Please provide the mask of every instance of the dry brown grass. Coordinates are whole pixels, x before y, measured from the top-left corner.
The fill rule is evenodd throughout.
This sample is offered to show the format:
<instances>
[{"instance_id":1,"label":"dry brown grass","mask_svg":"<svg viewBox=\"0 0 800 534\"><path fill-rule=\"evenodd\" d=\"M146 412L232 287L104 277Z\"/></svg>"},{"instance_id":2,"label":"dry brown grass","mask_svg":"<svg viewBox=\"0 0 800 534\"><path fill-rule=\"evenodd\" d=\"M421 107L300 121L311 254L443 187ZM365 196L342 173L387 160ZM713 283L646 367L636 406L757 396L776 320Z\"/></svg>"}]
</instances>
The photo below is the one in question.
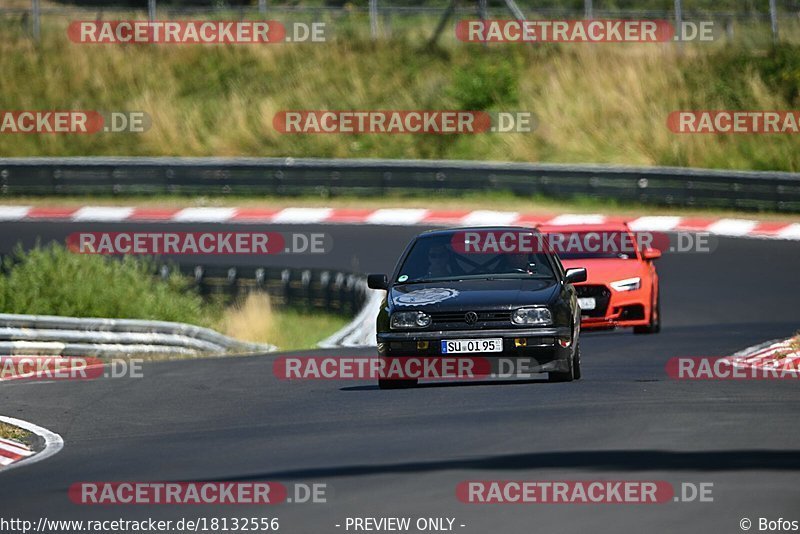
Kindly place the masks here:
<instances>
[{"instance_id":1,"label":"dry brown grass","mask_svg":"<svg viewBox=\"0 0 800 534\"><path fill-rule=\"evenodd\" d=\"M276 323L269 296L262 293L251 293L237 306L231 308L226 311L221 323L224 333L239 340L257 343L274 343L277 336Z\"/></svg>"},{"instance_id":2,"label":"dry brown grass","mask_svg":"<svg viewBox=\"0 0 800 534\"><path fill-rule=\"evenodd\" d=\"M350 318L317 311L301 311L289 309L274 310L268 295L261 293L251 293L238 305L228 309L220 322L220 330L232 337L245 341L274 344L282 350L309 349L315 347L316 343L329 336L344 326Z\"/></svg>"}]
</instances>

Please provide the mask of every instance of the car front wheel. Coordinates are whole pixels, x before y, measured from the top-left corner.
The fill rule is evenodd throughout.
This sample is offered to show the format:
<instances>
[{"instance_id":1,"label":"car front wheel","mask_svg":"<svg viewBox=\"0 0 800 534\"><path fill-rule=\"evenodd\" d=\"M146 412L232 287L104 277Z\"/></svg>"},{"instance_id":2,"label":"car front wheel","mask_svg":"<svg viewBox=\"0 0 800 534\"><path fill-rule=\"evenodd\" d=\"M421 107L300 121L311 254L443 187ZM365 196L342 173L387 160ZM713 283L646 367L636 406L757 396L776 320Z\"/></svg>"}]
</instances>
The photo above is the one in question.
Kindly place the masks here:
<instances>
[{"instance_id":1,"label":"car front wheel","mask_svg":"<svg viewBox=\"0 0 800 534\"><path fill-rule=\"evenodd\" d=\"M549 382L570 382L581 378L580 355L580 348L579 343L575 346L575 350L569 358L569 370L564 372L552 372L548 373L548 378Z\"/></svg>"},{"instance_id":2,"label":"car front wheel","mask_svg":"<svg viewBox=\"0 0 800 534\"><path fill-rule=\"evenodd\" d=\"M660 296L660 291L652 305L650 321L648 325L634 327L634 334L652 334L660 332L661 326Z\"/></svg>"}]
</instances>

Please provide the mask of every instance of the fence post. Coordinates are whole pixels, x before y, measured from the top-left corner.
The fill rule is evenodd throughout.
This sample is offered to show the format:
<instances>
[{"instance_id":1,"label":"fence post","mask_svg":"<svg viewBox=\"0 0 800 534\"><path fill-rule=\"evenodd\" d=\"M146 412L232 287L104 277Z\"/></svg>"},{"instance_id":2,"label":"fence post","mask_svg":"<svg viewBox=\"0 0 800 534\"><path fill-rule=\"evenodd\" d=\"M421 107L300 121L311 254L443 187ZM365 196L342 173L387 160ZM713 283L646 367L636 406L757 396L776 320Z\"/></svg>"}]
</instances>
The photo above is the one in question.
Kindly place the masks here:
<instances>
[{"instance_id":1,"label":"fence post","mask_svg":"<svg viewBox=\"0 0 800 534\"><path fill-rule=\"evenodd\" d=\"M727 19L726 24L726 33L728 41L731 43L734 41L735 30L734 29L734 22L732 17L731 17Z\"/></svg>"},{"instance_id":2,"label":"fence post","mask_svg":"<svg viewBox=\"0 0 800 534\"><path fill-rule=\"evenodd\" d=\"M777 12L776 0L770 0L769 3L770 12L771 28L772 32L773 44L777 44L779 39L779 34Z\"/></svg>"},{"instance_id":3,"label":"fence post","mask_svg":"<svg viewBox=\"0 0 800 534\"><path fill-rule=\"evenodd\" d=\"M156 20L156 0L148 0L148 17L150 21L152 21Z\"/></svg>"},{"instance_id":4,"label":"fence post","mask_svg":"<svg viewBox=\"0 0 800 534\"><path fill-rule=\"evenodd\" d=\"M376 40L378 36L378 11L377 0L369 0L369 12L370 22L371 36L373 40Z\"/></svg>"},{"instance_id":5,"label":"fence post","mask_svg":"<svg viewBox=\"0 0 800 534\"><path fill-rule=\"evenodd\" d=\"M259 12L261 16L266 16L267 7L267 3L266 0L258 0L258 6Z\"/></svg>"},{"instance_id":6,"label":"fence post","mask_svg":"<svg viewBox=\"0 0 800 534\"><path fill-rule=\"evenodd\" d=\"M683 21L682 16L682 0L674 0L675 20L675 32L677 39L678 37L679 46L682 46L682 41L683 37L682 32L682 25Z\"/></svg>"},{"instance_id":7,"label":"fence post","mask_svg":"<svg viewBox=\"0 0 800 534\"><path fill-rule=\"evenodd\" d=\"M585 19L589 20L593 19L593 1L591 0L586 0L584 1L585 5Z\"/></svg>"},{"instance_id":8,"label":"fence post","mask_svg":"<svg viewBox=\"0 0 800 534\"><path fill-rule=\"evenodd\" d=\"M34 40L39 41L40 39L40 18L41 14L40 7L40 0L32 0L32 32Z\"/></svg>"}]
</instances>

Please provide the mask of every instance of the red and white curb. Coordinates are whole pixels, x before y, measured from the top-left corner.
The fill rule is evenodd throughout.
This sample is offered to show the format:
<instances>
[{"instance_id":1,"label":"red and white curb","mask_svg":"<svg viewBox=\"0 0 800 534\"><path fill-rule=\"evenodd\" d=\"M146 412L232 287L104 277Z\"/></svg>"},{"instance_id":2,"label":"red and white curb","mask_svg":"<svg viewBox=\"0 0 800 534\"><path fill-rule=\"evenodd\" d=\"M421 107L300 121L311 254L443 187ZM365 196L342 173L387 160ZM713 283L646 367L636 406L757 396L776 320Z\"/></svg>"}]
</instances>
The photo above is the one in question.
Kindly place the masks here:
<instances>
[{"instance_id":1,"label":"red and white curb","mask_svg":"<svg viewBox=\"0 0 800 534\"><path fill-rule=\"evenodd\" d=\"M16 441L0 438L0 468L8 466L15 462L31 456L35 453L24 444Z\"/></svg>"},{"instance_id":2,"label":"red and white curb","mask_svg":"<svg viewBox=\"0 0 800 534\"><path fill-rule=\"evenodd\" d=\"M437 226L473 226L506 225L532 226L538 224L561 225L618 222L627 221L633 229L639 231L681 231L704 232L726 236L755 237L800 240L800 222L781 222L734 218L711 218L668 216L652 216L630 217L595 214L536 214L506 211L476 210L439 210L404 208L358 209L336 208L296 207L275 209L221 207L196 207L177 209L90 206L75 208L14 206L0 206L0 221L131 222L276 224L358 224L408 226L418 225Z\"/></svg>"},{"instance_id":3,"label":"red and white curb","mask_svg":"<svg viewBox=\"0 0 800 534\"><path fill-rule=\"evenodd\" d=\"M726 358L732 362L735 366L744 367L749 367L800 372L800 351L797 347L797 342L790 339L784 340L774 340L746 349Z\"/></svg>"},{"instance_id":4,"label":"red and white curb","mask_svg":"<svg viewBox=\"0 0 800 534\"><path fill-rule=\"evenodd\" d=\"M0 438L0 473L15 468L35 463L46 459L56 454L63 448L64 442L60 435L26 421L10 417L0 416L0 422L21 428L35 435L36 446L32 449L18 442Z\"/></svg>"}]
</instances>

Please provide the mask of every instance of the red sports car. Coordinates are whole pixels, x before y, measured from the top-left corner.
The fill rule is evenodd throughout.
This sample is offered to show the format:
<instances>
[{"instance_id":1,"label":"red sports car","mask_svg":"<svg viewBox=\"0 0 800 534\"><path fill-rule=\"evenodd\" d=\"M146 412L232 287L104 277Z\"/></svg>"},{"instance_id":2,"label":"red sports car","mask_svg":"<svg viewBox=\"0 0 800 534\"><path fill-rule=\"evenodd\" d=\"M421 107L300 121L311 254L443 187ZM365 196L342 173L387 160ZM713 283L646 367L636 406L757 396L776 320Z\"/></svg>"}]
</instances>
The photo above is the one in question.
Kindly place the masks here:
<instances>
[{"instance_id":1,"label":"red sports car","mask_svg":"<svg viewBox=\"0 0 800 534\"><path fill-rule=\"evenodd\" d=\"M647 236L634 232L624 223L613 224L543 225L538 227L541 232L547 235L549 243L555 249L565 268L586 267L588 277L586 282L575 284L582 316L581 326L585 329L595 329L621 327L632 327L636 334L652 334L660 331L661 320L658 275L653 261L661 256L660 250L647 246Z\"/></svg>"}]
</instances>

